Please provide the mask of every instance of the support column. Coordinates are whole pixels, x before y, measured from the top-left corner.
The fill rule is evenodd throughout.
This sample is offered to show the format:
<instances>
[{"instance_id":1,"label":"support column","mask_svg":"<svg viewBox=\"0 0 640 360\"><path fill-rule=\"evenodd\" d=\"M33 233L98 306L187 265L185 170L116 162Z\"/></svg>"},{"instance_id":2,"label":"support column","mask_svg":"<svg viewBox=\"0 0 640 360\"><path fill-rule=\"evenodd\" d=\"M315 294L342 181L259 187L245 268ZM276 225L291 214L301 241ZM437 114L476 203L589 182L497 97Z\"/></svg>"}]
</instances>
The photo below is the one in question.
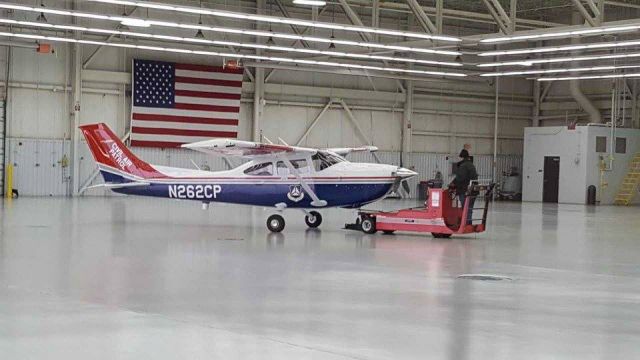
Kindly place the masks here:
<instances>
[{"instance_id":1,"label":"support column","mask_svg":"<svg viewBox=\"0 0 640 360\"><path fill-rule=\"evenodd\" d=\"M510 3L510 7L509 22L508 27L509 25L509 30L511 34L516 31L517 13L517 0L511 0Z\"/></svg>"},{"instance_id":2,"label":"support column","mask_svg":"<svg viewBox=\"0 0 640 360\"><path fill-rule=\"evenodd\" d=\"M372 0L372 5L371 26L374 28L378 28L379 26L379 4L380 6L379 0ZM373 40L377 42L379 41L379 36L380 35L376 34L372 37L374 38Z\"/></svg>"},{"instance_id":3,"label":"support column","mask_svg":"<svg viewBox=\"0 0 640 360\"><path fill-rule=\"evenodd\" d=\"M412 123L413 103L414 85L412 80L405 80L405 98L402 129L402 132L401 166L408 167L412 165L408 163L408 156L412 151Z\"/></svg>"},{"instance_id":4,"label":"support column","mask_svg":"<svg viewBox=\"0 0 640 360\"><path fill-rule=\"evenodd\" d=\"M72 173L71 177L72 189L72 195L76 197L79 193L80 184L79 173L80 164L79 163L79 142L80 132L78 128L81 122L81 103L82 83L81 79L82 63L82 46L76 43L73 47L74 56L72 73L73 85L73 95L72 128L70 131L72 143Z\"/></svg>"},{"instance_id":5,"label":"support column","mask_svg":"<svg viewBox=\"0 0 640 360\"><path fill-rule=\"evenodd\" d=\"M496 77L495 84L495 114L494 121L493 154L493 161L492 178L493 182L497 182L497 164L498 142L498 131L499 125L498 127L499 115L499 91L500 77Z\"/></svg>"},{"instance_id":6,"label":"support column","mask_svg":"<svg viewBox=\"0 0 640 360\"><path fill-rule=\"evenodd\" d=\"M255 141L260 142L262 138L262 105L264 90L264 78L265 80L264 68L260 67L255 67L254 84L253 111L253 131L252 140ZM264 14L265 4L265 0L256 0L256 13L261 15ZM263 27L259 21L257 24L257 30L262 30ZM256 49L256 55L261 55L262 53L261 49ZM256 42L260 43L260 39L256 38ZM257 60L255 61L259 62L261 61Z\"/></svg>"},{"instance_id":7,"label":"support column","mask_svg":"<svg viewBox=\"0 0 640 360\"><path fill-rule=\"evenodd\" d=\"M257 142L261 141L262 135L262 109L263 111L262 103L264 91L264 68L260 67L255 68L254 85L253 110L253 134L252 139Z\"/></svg>"},{"instance_id":8,"label":"support column","mask_svg":"<svg viewBox=\"0 0 640 360\"><path fill-rule=\"evenodd\" d=\"M533 79L533 97L534 105L532 109L532 127L540 127L540 113L541 91L541 86L539 81Z\"/></svg>"},{"instance_id":9,"label":"support column","mask_svg":"<svg viewBox=\"0 0 640 360\"><path fill-rule=\"evenodd\" d=\"M631 103L632 108L630 126L632 128L638 128L639 124L637 123L638 117L638 88L636 79L632 79L633 83L632 84L632 89L631 93L632 99L632 105Z\"/></svg>"},{"instance_id":10,"label":"support column","mask_svg":"<svg viewBox=\"0 0 640 360\"><path fill-rule=\"evenodd\" d=\"M445 0L436 0L436 26L437 34L442 34L443 32L443 1Z\"/></svg>"}]
</instances>

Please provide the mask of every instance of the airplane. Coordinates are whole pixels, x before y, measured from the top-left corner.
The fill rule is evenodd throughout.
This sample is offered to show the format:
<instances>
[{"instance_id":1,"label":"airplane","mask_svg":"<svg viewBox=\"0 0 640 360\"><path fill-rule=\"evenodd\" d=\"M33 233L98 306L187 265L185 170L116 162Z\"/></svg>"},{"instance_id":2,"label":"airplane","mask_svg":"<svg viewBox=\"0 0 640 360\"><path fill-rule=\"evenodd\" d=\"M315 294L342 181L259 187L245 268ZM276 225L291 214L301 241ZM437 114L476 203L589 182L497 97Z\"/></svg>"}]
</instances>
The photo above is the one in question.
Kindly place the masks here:
<instances>
[{"instance_id":1,"label":"airplane","mask_svg":"<svg viewBox=\"0 0 640 360\"><path fill-rule=\"evenodd\" d=\"M347 208L358 208L381 199L398 188L401 183L418 174L412 170L392 165L348 162L343 156L354 151L377 151L375 147L369 146L354 148L316 149L269 143L262 143L230 139L215 139L181 145L184 148L224 157L236 157L250 161L230 170L220 171L210 171L151 165L136 157L109 128L106 124L100 123L80 126L80 127L105 183L89 187L103 187L122 194L201 201L205 210L210 203L228 203L269 207L273 207L280 212L285 209L301 209L305 214L305 223L311 228L317 228L322 222L321 214L314 210L334 207ZM281 232L285 226L284 218L276 213L267 218L267 228L273 232Z\"/></svg>"}]
</instances>

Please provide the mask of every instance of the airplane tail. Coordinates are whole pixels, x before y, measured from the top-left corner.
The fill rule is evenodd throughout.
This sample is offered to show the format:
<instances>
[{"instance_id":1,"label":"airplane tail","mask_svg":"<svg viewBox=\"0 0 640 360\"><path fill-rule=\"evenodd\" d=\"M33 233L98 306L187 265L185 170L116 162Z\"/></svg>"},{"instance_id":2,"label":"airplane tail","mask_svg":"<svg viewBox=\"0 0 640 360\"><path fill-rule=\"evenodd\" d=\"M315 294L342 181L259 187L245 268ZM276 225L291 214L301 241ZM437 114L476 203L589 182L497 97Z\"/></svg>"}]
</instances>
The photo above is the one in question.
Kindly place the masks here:
<instances>
[{"instance_id":1,"label":"airplane tail","mask_svg":"<svg viewBox=\"0 0 640 360\"><path fill-rule=\"evenodd\" d=\"M163 177L163 175L147 163L135 156L115 134L111 130L106 124L102 123L85 125L79 127L85 138L92 154L104 178L105 182L110 183L119 183L142 179Z\"/></svg>"}]
</instances>

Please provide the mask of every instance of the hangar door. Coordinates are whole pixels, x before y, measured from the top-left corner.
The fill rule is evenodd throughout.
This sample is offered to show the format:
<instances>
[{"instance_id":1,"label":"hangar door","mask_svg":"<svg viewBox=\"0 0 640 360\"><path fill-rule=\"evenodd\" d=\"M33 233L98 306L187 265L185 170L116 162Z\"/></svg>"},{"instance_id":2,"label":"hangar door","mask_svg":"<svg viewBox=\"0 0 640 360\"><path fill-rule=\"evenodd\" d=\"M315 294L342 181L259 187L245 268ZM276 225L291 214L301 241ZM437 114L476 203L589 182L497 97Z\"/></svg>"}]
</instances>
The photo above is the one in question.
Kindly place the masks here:
<instances>
[{"instance_id":1,"label":"hangar door","mask_svg":"<svg viewBox=\"0 0 640 360\"><path fill-rule=\"evenodd\" d=\"M558 203L559 183L560 157L554 156L545 156L544 161L543 188L543 202Z\"/></svg>"}]
</instances>

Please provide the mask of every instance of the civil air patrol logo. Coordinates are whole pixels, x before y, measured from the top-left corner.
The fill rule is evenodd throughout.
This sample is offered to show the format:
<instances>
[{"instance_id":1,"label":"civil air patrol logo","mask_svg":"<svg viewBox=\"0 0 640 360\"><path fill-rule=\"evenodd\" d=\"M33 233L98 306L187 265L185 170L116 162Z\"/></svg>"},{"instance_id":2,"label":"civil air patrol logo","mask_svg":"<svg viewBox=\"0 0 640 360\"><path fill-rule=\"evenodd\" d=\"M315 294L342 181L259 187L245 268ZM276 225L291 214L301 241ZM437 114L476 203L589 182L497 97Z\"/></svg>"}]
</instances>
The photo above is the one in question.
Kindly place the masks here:
<instances>
[{"instance_id":1,"label":"civil air patrol logo","mask_svg":"<svg viewBox=\"0 0 640 360\"><path fill-rule=\"evenodd\" d=\"M292 201L297 202L301 201L304 197L304 193L301 185L300 184L296 184L294 185L290 185L289 187L289 191L287 195L288 198Z\"/></svg>"}]
</instances>

